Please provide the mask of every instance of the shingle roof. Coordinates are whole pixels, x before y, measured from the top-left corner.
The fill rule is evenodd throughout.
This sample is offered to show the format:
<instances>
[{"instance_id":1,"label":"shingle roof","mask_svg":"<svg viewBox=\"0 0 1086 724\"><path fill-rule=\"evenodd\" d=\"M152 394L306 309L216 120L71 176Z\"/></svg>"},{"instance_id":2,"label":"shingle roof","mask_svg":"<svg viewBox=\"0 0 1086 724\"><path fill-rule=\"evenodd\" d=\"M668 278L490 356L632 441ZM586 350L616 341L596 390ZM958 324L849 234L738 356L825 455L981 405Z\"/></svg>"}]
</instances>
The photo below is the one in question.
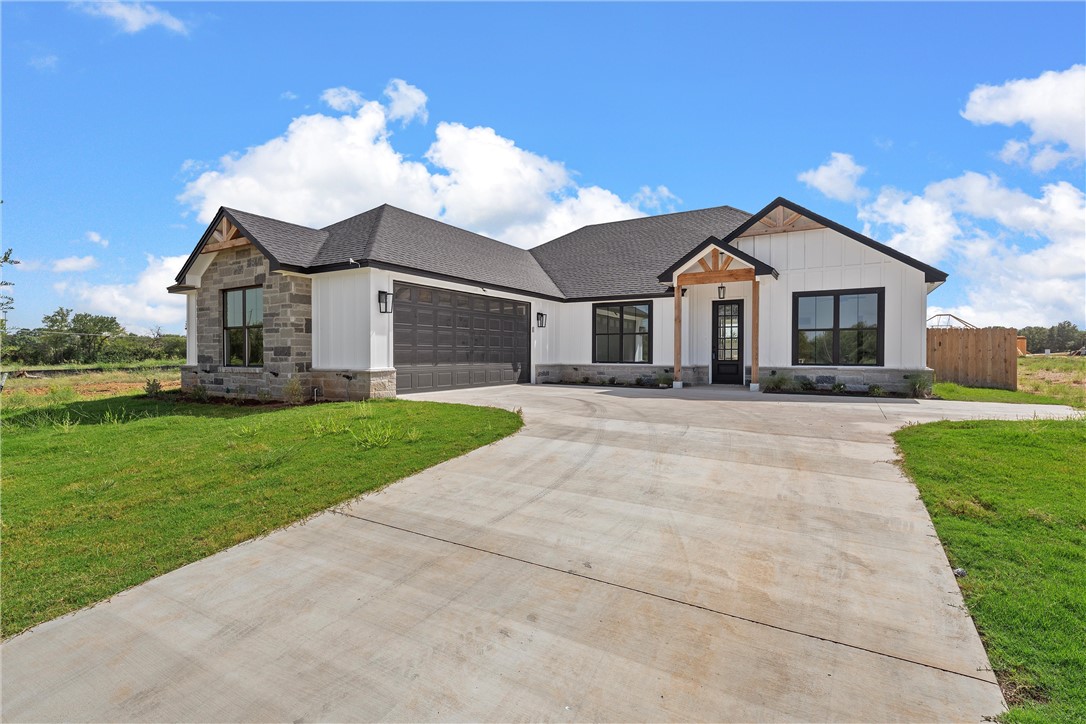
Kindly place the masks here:
<instances>
[{"instance_id":1,"label":"shingle roof","mask_svg":"<svg viewBox=\"0 0 1086 724\"><path fill-rule=\"evenodd\" d=\"M559 298L563 294L532 255L526 250L419 215L386 204L367 212L324 228L329 237L308 266L313 268L338 265L351 258L361 261L375 262Z\"/></svg>"},{"instance_id":2,"label":"shingle roof","mask_svg":"<svg viewBox=\"0 0 1086 724\"><path fill-rule=\"evenodd\" d=\"M587 226L535 248L530 251L568 298L659 294L665 290L656 276L711 236L724 237L749 218L749 214L728 205L703 209Z\"/></svg>"},{"instance_id":3,"label":"shingle roof","mask_svg":"<svg viewBox=\"0 0 1086 724\"><path fill-rule=\"evenodd\" d=\"M176 279L180 282L224 213L271 260L272 268L311 273L349 268L351 259L361 265L384 265L556 298L570 298L660 294L663 290L655 276L711 235L724 236L750 216L728 206L588 226L528 251L386 204L319 230L225 207L221 210Z\"/></svg>"}]
</instances>

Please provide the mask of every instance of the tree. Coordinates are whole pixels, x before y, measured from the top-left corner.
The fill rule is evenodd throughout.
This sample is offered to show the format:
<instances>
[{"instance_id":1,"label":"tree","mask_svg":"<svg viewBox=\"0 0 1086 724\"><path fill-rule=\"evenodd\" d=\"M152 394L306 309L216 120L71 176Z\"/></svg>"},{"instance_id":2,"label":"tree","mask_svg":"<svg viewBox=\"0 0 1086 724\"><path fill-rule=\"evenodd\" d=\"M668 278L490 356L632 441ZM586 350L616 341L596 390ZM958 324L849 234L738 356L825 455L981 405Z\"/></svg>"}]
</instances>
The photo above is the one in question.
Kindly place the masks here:
<instances>
[{"instance_id":1,"label":"tree","mask_svg":"<svg viewBox=\"0 0 1086 724\"><path fill-rule=\"evenodd\" d=\"M124 329L115 317L83 313L79 313L72 316L70 328L72 332L76 334L76 346L79 352L78 361L84 363L93 363L98 361L101 351L109 337L126 334Z\"/></svg>"},{"instance_id":2,"label":"tree","mask_svg":"<svg viewBox=\"0 0 1086 724\"><path fill-rule=\"evenodd\" d=\"M1069 321L1064 321L1050 327L1031 326L1020 329L1017 334L1026 337L1028 350L1032 353L1040 353L1047 349L1053 352L1064 352L1081 348L1086 345L1086 331L1079 330L1076 324Z\"/></svg>"},{"instance_id":3,"label":"tree","mask_svg":"<svg viewBox=\"0 0 1086 724\"><path fill-rule=\"evenodd\" d=\"M9 295L0 291L0 314L4 315L13 308L14 298ZM3 267L9 265L14 266L21 262L12 258L13 250L9 247L0 258L0 274L2 274ZM12 286L14 283L5 279L0 279L0 288Z\"/></svg>"}]
</instances>

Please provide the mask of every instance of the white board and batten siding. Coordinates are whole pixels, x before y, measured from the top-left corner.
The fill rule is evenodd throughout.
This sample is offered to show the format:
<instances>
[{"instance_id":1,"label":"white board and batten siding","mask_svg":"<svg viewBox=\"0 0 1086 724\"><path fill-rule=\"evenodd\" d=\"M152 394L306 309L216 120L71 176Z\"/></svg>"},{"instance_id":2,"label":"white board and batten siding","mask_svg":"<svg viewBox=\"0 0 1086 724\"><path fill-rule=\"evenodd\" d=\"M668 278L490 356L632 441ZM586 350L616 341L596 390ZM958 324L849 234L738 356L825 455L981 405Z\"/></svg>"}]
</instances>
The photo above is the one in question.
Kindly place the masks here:
<instances>
[{"instance_id":1,"label":"white board and batten siding","mask_svg":"<svg viewBox=\"0 0 1086 724\"><path fill-rule=\"evenodd\" d=\"M393 368L393 314L384 314L379 311L377 300L379 290L393 293L396 282L527 302L531 305L530 309L532 381L535 377L535 365L549 362L557 349L562 303L470 284L453 282L369 267L313 275L313 369L342 370L385 370ZM542 329L536 328L536 312L548 314L548 325Z\"/></svg>"},{"instance_id":2,"label":"white board and batten siding","mask_svg":"<svg viewBox=\"0 0 1086 724\"><path fill-rule=\"evenodd\" d=\"M739 249L773 266L779 273L779 278L764 277L760 289L761 324L760 366L785 367L792 365L792 301L794 292L882 287L884 291L884 367L905 369L924 369L926 358L926 286L924 272L828 228L742 238L734 243Z\"/></svg>"}]
</instances>

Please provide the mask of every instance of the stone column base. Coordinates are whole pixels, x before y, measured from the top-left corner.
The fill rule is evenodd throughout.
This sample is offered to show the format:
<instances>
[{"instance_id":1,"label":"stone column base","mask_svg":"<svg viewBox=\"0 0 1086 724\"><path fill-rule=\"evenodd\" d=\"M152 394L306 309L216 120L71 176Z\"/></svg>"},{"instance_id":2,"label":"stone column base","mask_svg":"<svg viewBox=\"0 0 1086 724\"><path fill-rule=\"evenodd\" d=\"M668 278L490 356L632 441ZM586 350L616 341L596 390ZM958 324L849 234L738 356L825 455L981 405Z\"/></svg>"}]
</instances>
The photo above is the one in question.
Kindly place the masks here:
<instances>
[{"instance_id":1,"label":"stone column base","mask_svg":"<svg viewBox=\"0 0 1086 724\"><path fill-rule=\"evenodd\" d=\"M396 397L396 369L380 370L315 370L311 371L310 383L318 389L318 399L338 401Z\"/></svg>"}]
</instances>

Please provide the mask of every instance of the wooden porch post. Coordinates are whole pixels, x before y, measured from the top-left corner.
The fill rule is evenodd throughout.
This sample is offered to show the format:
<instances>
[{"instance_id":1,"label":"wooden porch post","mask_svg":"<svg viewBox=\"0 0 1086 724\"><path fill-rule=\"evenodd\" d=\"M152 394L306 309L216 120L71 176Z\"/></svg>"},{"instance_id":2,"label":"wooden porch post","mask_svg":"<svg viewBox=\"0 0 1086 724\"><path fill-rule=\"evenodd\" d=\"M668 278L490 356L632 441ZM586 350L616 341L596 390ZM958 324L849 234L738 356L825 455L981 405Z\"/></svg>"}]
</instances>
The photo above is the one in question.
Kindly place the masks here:
<instances>
[{"instance_id":1,"label":"wooden porch post","mask_svg":"<svg viewBox=\"0 0 1086 724\"><path fill-rule=\"evenodd\" d=\"M758 385L759 378L759 282L756 277L752 282L752 349L751 360L752 364L751 377L751 384L754 386Z\"/></svg>"},{"instance_id":2,"label":"wooden porch post","mask_svg":"<svg viewBox=\"0 0 1086 724\"><path fill-rule=\"evenodd\" d=\"M681 388L682 379L681 375L682 371L681 346L682 340L682 310L681 306L682 298L682 286L676 282L674 290L675 297L674 322L674 374L673 379Z\"/></svg>"}]
</instances>

